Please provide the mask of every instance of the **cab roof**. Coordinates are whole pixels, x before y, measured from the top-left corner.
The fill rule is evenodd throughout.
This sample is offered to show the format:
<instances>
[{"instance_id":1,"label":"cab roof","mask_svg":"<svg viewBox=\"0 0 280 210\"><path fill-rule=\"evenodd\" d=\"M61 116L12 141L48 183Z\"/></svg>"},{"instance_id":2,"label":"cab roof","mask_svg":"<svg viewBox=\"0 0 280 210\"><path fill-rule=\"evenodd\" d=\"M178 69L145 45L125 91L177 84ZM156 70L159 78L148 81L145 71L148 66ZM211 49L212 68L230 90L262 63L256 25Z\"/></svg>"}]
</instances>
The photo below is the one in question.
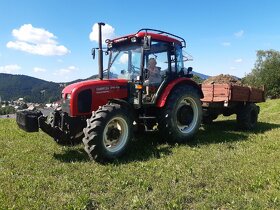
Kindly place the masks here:
<instances>
[{"instance_id":1,"label":"cab roof","mask_svg":"<svg viewBox=\"0 0 280 210\"><path fill-rule=\"evenodd\" d=\"M124 41L129 39L133 37L143 38L146 36L152 36L150 37L154 40L162 41L179 44L180 46L185 47L186 47L186 42L183 38L173 34L163 31L155 29L154 29L145 28L141 29L137 32L135 34L131 34L113 39L114 40L108 40L111 42L116 43Z\"/></svg>"}]
</instances>

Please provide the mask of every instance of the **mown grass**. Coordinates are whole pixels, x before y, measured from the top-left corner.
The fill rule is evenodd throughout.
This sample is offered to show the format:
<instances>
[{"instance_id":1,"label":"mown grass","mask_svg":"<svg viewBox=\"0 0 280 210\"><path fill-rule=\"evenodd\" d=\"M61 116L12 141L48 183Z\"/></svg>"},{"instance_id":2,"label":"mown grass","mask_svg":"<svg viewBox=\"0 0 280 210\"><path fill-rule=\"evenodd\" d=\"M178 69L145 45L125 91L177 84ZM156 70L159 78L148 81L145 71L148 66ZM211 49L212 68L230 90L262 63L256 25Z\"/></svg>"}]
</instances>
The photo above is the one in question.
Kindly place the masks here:
<instances>
[{"instance_id":1,"label":"mown grass","mask_svg":"<svg viewBox=\"0 0 280 210\"><path fill-rule=\"evenodd\" d=\"M0 209L280 209L280 100L271 100L261 104L261 110L258 127L253 132L243 132L235 129L235 123L234 118L220 118L212 125L202 127L196 137L194 143L187 145L170 145L161 141L159 135L155 133L139 137L133 143L131 150L125 157L113 163L103 165L98 163L89 161L81 146L69 148L56 145L51 138L41 132L37 133L26 133L17 128L15 120L9 119L0 119Z\"/></svg>"}]
</instances>

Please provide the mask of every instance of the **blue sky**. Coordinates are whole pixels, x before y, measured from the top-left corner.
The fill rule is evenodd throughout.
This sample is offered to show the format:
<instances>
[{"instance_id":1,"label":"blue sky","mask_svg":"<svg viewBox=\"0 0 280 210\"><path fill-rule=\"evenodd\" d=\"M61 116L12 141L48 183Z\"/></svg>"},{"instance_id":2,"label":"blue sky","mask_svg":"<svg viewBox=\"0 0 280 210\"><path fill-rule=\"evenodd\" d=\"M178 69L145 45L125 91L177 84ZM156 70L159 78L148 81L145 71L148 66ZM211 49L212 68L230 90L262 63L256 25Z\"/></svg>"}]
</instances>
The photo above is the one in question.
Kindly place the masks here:
<instances>
[{"instance_id":1,"label":"blue sky","mask_svg":"<svg viewBox=\"0 0 280 210\"><path fill-rule=\"evenodd\" d=\"M260 49L280 49L280 12L280 1L276 0L261 1L257 0L227 0L191 1L187 0L177 1L129 1L125 0L119 1L109 0L105 1L85 0L50 0L46 1L32 0L0 0L0 72L16 74L22 74L57 82L71 81L80 78L86 78L98 72L97 60L92 60L90 53L92 47L97 47L97 42L90 40L90 34L95 23L101 21L107 23L114 36L119 36L136 32L140 28L153 28L167 31L185 38L187 42L187 52L192 55L194 61L185 63L186 66L192 66L195 71L208 75L229 74L241 77L250 72L254 65L256 57L256 51Z\"/></svg>"}]
</instances>

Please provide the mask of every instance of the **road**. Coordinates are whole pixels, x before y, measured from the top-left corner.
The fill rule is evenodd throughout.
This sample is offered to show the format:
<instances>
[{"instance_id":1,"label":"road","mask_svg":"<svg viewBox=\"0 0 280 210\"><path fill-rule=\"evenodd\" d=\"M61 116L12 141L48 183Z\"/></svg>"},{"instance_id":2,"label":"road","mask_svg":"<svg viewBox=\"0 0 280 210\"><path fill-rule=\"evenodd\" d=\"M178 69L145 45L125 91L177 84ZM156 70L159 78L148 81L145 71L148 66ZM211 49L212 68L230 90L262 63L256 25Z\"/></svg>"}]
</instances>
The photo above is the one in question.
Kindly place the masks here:
<instances>
[{"instance_id":1,"label":"road","mask_svg":"<svg viewBox=\"0 0 280 210\"><path fill-rule=\"evenodd\" d=\"M9 114L7 115L0 115L0 119L10 118L15 119L16 118L16 114ZM54 110L52 108L48 108L46 109L39 109L43 114L44 115L46 116L47 115L52 111Z\"/></svg>"},{"instance_id":2,"label":"road","mask_svg":"<svg viewBox=\"0 0 280 210\"><path fill-rule=\"evenodd\" d=\"M16 118L16 115L14 114L11 114L7 115L0 115L0 118Z\"/></svg>"}]
</instances>

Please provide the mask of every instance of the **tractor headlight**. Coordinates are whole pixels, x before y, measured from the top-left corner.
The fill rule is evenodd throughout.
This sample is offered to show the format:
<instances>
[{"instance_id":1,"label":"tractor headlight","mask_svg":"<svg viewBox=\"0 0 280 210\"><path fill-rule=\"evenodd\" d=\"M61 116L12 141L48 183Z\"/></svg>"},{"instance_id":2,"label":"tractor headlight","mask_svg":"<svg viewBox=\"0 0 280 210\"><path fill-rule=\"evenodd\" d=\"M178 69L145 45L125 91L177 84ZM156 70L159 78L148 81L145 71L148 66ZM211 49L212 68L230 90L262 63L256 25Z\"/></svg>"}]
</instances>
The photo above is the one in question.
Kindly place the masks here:
<instances>
[{"instance_id":1,"label":"tractor headlight","mask_svg":"<svg viewBox=\"0 0 280 210\"><path fill-rule=\"evenodd\" d=\"M131 40L132 44L133 43L137 42L137 38L136 37L132 37Z\"/></svg>"},{"instance_id":2,"label":"tractor headlight","mask_svg":"<svg viewBox=\"0 0 280 210\"><path fill-rule=\"evenodd\" d=\"M71 99L71 94L66 94L66 99L69 100Z\"/></svg>"}]
</instances>

